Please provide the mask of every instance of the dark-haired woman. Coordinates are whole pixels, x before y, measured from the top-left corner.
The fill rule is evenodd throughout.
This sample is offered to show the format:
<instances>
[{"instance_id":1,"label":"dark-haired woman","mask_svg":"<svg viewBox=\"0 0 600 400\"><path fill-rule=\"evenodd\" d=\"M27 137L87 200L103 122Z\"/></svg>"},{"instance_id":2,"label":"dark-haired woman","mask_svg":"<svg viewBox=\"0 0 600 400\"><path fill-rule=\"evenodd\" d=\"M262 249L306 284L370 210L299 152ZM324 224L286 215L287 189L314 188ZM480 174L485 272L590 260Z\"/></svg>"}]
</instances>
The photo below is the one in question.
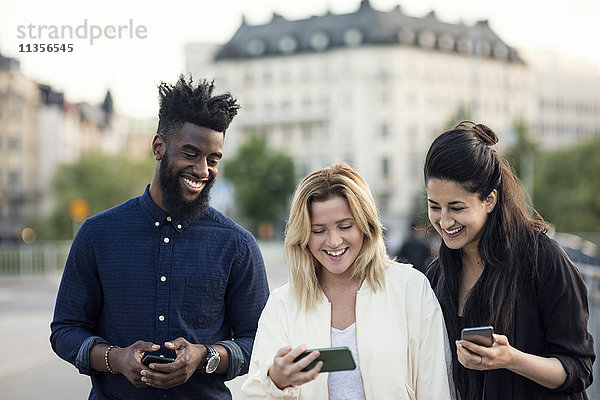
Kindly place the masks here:
<instances>
[{"instance_id":1,"label":"dark-haired woman","mask_svg":"<svg viewBox=\"0 0 600 400\"><path fill-rule=\"evenodd\" d=\"M592 382L592 365L595 358L592 337L587 331L588 311L586 287L578 271L557 243L546 236L547 225L535 211L529 208L524 190L508 164L497 152L494 146L498 140L495 133L485 125L463 122L436 138L426 156L424 171L430 223L442 237L438 258L432 262L427 273L442 307L453 352L453 379L461 399L509 400L514 399L587 399L585 390ZM492 325L495 329L492 347L486 347L461 339L462 328Z\"/></svg>"}]
</instances>

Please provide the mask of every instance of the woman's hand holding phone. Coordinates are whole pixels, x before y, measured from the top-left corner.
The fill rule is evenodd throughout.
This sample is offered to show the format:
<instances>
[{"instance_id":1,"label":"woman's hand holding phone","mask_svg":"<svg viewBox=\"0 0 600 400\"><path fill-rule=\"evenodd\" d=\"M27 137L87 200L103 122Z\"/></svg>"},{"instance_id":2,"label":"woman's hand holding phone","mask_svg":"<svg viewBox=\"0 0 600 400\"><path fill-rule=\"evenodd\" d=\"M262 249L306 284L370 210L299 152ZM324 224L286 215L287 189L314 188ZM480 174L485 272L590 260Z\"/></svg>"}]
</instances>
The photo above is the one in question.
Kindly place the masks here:
<instances>
[{"instance_id":1,"label":"woman's hand holding phone","mask_svg":"<svg viewBox=\"0 0 600 400\"><path fill-rule=\"evenodd\" d=\"M276 354L272 365L269 369L268 374L270 378L279 389L283 389L290 386L298 386L316 379L323 365L322 361L317 362L315 367L305 372L301 371L319 356L319 352L315 351L295 362L296 358L302 354L306 350L306 346L300 346L294 349L287 347L281 348Z\"/></svg>"},{"instance_id":2,"label":"woman's hand holding phone","mask_svg":"<svg viewBox=\"0 0 600 400\"><path fill-rule=\"evenodd\" d=\"M456 341L458 361L465 367L470 369L482 371L503 368L511 369L511 365L514 358L515 349L510 344L506 336L497 334L492 334L493 340L492 346L483 346L464 339Z\"/></svg>"}]
</instances>

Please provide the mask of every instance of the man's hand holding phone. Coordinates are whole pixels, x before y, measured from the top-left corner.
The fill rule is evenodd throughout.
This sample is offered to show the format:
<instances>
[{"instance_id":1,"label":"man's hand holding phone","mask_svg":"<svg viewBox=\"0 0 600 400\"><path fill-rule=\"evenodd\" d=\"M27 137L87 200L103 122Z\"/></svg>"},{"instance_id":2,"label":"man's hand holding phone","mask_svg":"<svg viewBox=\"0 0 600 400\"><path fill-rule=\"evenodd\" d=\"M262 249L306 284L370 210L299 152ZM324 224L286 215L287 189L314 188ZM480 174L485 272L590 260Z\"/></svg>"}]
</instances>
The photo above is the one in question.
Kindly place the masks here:
<instances>
[{"instance_id":1,"label":"man's hand holding phone","mask_svg":"<svg viewBox=\"0 0 600 400\"><path fill-rule=\"evenodd\" d=\"M165 364L173 362L174 360L173 358L165 357L161 355L149 354L145 354L142 358L141 363L147 367L150 367L150 364L155 363L161 364Z\"/></svg>"},{"instance_id":2,"label":"man's hand holding phone","mask_svg":"<svg viewBox=\"0 0 600 400\"><path fill-rule=\"evenodd\" d=\"M139 388L146 387L146 383L142 382L140 372L144 368L140 361L145 353L156 351L160 349L159 345L144 341L137 341L127 347L111 347L109 350L107 344L98 344L93 347L90 354L93 368L98 371L107 371L107 363L113 373L121 374L135 386Z\"/></svg>"},{"instance_id":3,"label":"man's hand holding phone","mask_svg":"<svg viewBox=\"0 0 600 400\"><path fill-rule=\"evenodd\" d=\"M144 369L140 372L142 381L147 385L158 388L167 389L178 386L186 382L193 374L197 369L200 364L206 357L207 352L206 347L201 344L193 344L181 337L169 342L165 342L165 347L176 352L176 357L173 361L168 363L156 362L149 363L149 368Z\"/></svg>"}]
</instances>

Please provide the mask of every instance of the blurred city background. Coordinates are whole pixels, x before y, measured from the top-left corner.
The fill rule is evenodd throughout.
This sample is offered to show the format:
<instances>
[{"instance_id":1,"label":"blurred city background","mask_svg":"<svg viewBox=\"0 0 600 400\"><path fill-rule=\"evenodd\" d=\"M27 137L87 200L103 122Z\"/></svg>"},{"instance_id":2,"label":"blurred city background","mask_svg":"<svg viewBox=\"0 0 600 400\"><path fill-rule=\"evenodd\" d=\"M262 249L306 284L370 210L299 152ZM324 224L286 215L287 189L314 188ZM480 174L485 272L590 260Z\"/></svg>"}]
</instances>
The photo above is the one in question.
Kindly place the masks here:
<instances>
[{"instance_id":1,"label":"blurred city background","mask_svg":"<svg viewBox=\"0 0 600 400\"><path fill-rule=\"evenodd\" d=\"M494 11L471 20L445 20L434 10L414 15L397 3L353 0L344 9L328 7L331 1L286 14L283 3L259 2L270 16L260 21L248 21L249 10L232 1L232 18L222 23L229 29L218 43L196 35L174 45L180 61L172 75L158 74L144 90L123 95L118 87L108 87L88 99L71 99L61 80L39 79L36 69L63 56L67 72L69 57L86 57L92 47L76 38L74 54L29 54L17 51L15 44L35 43L29 38L0 49L0 336L12 349L0 363L0 391L13 399L32 398L32 380L60 391L65 387L82 388L83 392L67 392L55 398L83 398L89 387L88 379L50 353L48 330L57 284L74 234L86 218L142 193L152 176L154 162L149 151L158 119L119 108L119 104L148 93L156 99L159 80L175 83L179 72L197 79L214 78L218 91L231 91L243 107L226 134L225 155L220 175L211 193L211 204L253 232L261 241L272 288L286 282L281 243L290 198L297 181L310 171L339 162L348 162L363 175L372 188L384 222L389 251L394 255L408 236L413 222L424 225L427 213L421 171L426 150L436 135L466 118L490 126L500 135L499 150L506 155L525 185L536 209L553 225L550 234L563 245L586 279L590 296L590 332L600 341L600 122L600 61L570 58L559 49L550 52L523 46L505 23L502 34L494 28ZM153 52L142 39L131 46L128 58L103 58L97 66L123 78L121 71L152 69L157 66L135 61L135 52ZM58 21L25 19L9 1L15 16L9 32L14 37L18 25L53 23L64 30ZM175 63L173 53L155 52L156 65ZM139 9L126 16L143 25L145 14ZM553 23L557 31L573 29L566 10L564 25ZM600 399L599 383L588 390L591 398ZM597 37L578 37L582 41L597 47ZM148 37L160 31L156 25L147 24ZM437 239L432 231L427 234L433 250ZM106 42L96 45L99 52L114 45ZM68 22L75 28L86 14ZM210 15L210 7L200 7L196 12ZM74 78L76 85L87 86L86 79ZM99 74L95 70L89 71L91 81ZM156 114L158 106L152 102L150 112Z\"/></svg>"}]
</instances>

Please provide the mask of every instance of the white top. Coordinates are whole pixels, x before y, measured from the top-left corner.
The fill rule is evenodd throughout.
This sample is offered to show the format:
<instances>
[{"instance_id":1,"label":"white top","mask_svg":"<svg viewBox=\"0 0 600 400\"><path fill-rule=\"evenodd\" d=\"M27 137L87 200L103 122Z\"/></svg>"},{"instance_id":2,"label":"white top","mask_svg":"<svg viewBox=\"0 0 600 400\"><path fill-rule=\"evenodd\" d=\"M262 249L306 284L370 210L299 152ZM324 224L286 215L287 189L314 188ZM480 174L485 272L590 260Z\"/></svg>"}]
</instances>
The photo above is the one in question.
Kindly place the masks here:
<instances>
[{"instance_id":1,"label":"white top","mask_svg":"<svg viewBox=\"0 0 600 400\"><path fill-rule=\"evenodd\" d=\"M354 323L342 330L331 327L332 343L332 347L348 347L357 367L353 370L338 371L330 372L328 383L329 387L329 400L363 400L365 399L361 375L357 357L356 332L356 324Z\"/></svg>"}]
</instances>

